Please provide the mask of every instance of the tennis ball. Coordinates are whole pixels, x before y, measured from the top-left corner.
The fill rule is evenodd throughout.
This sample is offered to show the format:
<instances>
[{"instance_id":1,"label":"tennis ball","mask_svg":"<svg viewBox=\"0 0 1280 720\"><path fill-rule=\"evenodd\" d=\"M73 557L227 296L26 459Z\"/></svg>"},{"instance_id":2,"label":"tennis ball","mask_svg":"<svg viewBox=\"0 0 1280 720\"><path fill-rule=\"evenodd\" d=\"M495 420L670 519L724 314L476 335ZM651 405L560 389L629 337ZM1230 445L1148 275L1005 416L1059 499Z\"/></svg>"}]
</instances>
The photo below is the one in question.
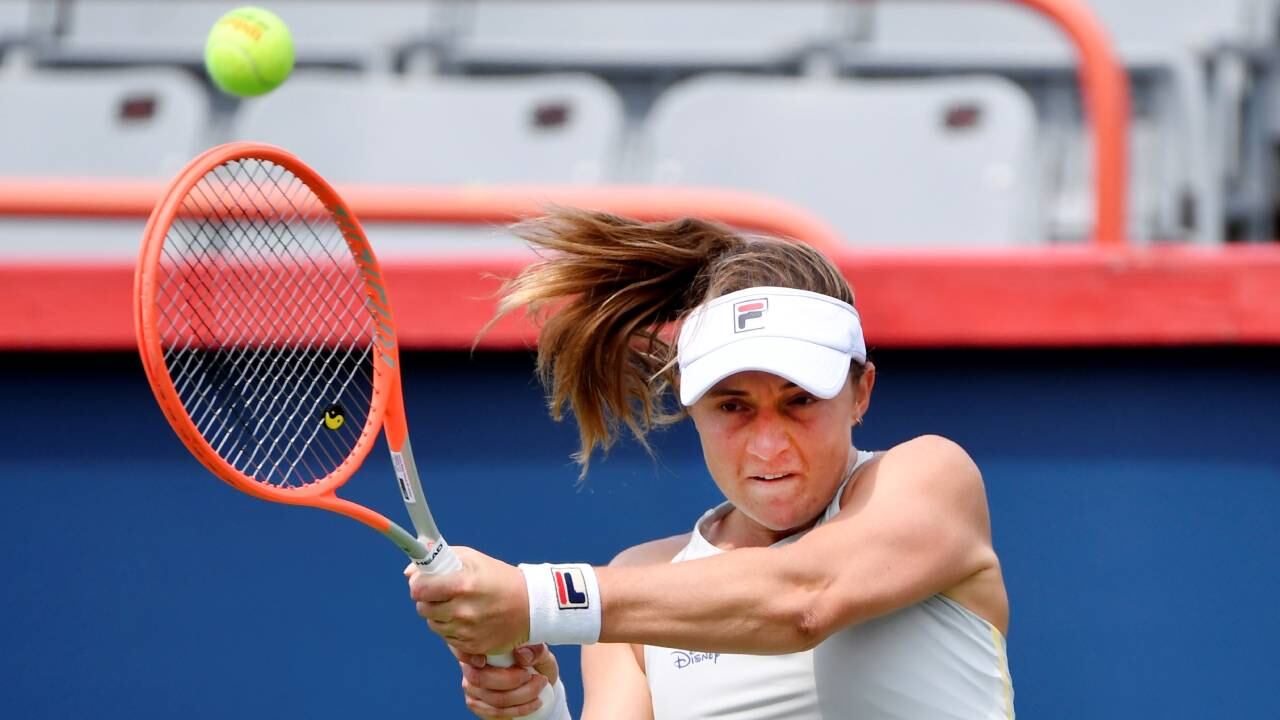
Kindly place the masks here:
<instances>
[{"instance_id":1,"label":"tennis ball","mask_svg":"<svg viewBox=\"0 0 1280 720\"><path fill-rule=\"evenodd\" d=\"M262 8L247 6L228 11L215 23L208 36L205 48L205 66L210 77L219 88L229 94L244 97L262 95L279 86L290 75L294 62L294 50L291 35L286 25L277 15Z\"/></svg>"}]
</instances>

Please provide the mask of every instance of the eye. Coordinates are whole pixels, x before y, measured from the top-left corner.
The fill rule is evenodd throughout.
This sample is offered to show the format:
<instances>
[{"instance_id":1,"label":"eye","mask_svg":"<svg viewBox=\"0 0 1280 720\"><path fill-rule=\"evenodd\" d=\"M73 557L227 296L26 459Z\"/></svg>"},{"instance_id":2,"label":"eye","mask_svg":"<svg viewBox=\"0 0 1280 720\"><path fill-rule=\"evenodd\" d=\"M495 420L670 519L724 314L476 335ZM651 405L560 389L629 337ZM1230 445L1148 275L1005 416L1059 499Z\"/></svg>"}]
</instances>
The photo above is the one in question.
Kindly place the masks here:
<instances>
[{"instance_id":1,"label":"eye","mask_svg":"<svg viewBox=\"0 0 1280 720\"><path fill-rule=\"evenodd\" d=\"M731 413L740 411L743 409L743 405L739 401L730 399L728 400L724 400L719 403L718 408L723 412Z\"/></svg>"},{"instance_id":2,"label":"eye","mask_svg":"<svg viewBox=\"0 0 1280 720\"><path fill-rule=\"evenodd\" d=\"M792 398L788 403L793 406L806 406L814 404L818 402L818 398L808 394L802 394Z\"/></svg>"}]
</instances>

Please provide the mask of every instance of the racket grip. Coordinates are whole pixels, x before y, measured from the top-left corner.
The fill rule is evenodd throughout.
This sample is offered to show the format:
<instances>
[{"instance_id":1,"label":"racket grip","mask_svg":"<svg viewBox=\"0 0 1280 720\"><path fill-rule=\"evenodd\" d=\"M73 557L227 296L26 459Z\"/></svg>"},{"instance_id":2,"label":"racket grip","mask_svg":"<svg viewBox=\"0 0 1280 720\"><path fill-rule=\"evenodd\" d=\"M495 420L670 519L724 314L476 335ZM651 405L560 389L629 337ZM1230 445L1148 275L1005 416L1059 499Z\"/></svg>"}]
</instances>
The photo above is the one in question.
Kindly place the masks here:
<instances>
[{"instance_id":1,"label":"racket grip","mask_svg":"<svg viewBox=\"0 0 1280 720\"><path fill-rule=\"evenodd\" d=\"M417 541L426 547L426 554L424 558L411 557L418 570L429 575L442 575L458 571L463 567L457 555L442 537L433 542L427 541L420 537Z\"/></svg>"},{"instance_id":2,"label":"racket grip","mask_svg":"<svg viewBox=\"0 0 1280 720\"><path fill-rule=\"evenodd\" d=\"M417 559L413 559L420 571L434 575L445 574L458 571L462 568L461 561L444 539L440 538L434 543L422 543L428 547L428 560L425 565ZM543 720L548 717L554 709L555 701L555 690L549 682L540 692L538 697L541 702L540 708L530 715L520 717L516 720ZM500 654L487 655L487 663L492 666L505 668L513 666L515 662L512 652Z\"/></svg>"}]
</instances>

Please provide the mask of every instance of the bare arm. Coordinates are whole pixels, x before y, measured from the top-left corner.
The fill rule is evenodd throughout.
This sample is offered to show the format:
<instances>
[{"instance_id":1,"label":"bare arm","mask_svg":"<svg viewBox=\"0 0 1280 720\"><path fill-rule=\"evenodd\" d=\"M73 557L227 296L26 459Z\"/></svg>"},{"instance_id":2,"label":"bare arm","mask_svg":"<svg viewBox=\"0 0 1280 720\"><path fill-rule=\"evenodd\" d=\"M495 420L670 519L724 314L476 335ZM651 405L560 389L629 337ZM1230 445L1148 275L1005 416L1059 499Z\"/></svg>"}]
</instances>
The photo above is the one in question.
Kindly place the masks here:
<instances>
[{"instance_id":1,"label":"bare arm","mask_svg":"<svg viewBox=\"0 0 1280 720\"><path fill-rule=\"evenodd\" d=\"M584 702L582 720L652 720L652 708L646 677L638 662L631 645L623 643L602 643L582 647L582 673L584 688Z\"/></svg>"},{"instance_id":2,"label":"bare arm","mask_svg":"<svg viewBox=\"0 0 1280 720\"><path fill-rule=\"evenodd\" d=\"M812 648L834 631L919 602L938 592L954 597L997 598L997 611L982 615L1003 632L1003 588L991 539L985 493L978 470L963 449L942 437L924 436L895 447L858 474L837 517L782 548L741 548L712 557L672 564L612 565L598 570L602 610L601 643L649 644L703 651L754 654L781 654ZM410 586L419 611L432 629L461 650L478 653L524 644L530 629L525 579L520 570L470 549L455 547L465 569L439 577L415 573Z\"/></svg>"},{"instance_id":3,"label":"bare arm","mask_svg":"<svg viewBox=\"0 0 1280 720\"><path fill-rule=\"evenodd\" d=\"M601 643L582 647L582 671L584 687L584 708L582 720L652 720L653 712L647 679L642 663L642 647L625 643ZM610 566L615 568L648 566L669 564L671 559L687 541L688 536L684 535L648 543L631 548L615 557Z\"/></svg>"},{"instance_id":4,"label":"bare arm","mask_svg":"<svg viewBox=\"0 0 1280 720\"><path fill-rule=\"evenodd\" d=\"M925 436L894 447L858 478L837 518L782 548L744 548L709 558L674 564L599 569L603 608L602 642L634 642L720 652L779 654L811 648L838 629L902 608L953 588L997 563L991 544L985 495L979 472L963 449L943 437Z\"/></svg>"}]
</instances>

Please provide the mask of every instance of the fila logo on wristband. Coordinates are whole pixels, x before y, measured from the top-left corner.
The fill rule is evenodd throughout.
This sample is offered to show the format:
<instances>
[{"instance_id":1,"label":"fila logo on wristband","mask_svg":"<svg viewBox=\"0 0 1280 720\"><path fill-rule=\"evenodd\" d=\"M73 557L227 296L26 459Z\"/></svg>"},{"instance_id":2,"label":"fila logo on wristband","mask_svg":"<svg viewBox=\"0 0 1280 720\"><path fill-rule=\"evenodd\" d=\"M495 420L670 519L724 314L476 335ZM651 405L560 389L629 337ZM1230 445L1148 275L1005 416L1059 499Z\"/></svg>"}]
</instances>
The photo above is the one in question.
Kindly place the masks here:
<instances>
[{"instance_id":1,"label":"fila logo on wristband","mask_svg":"<svg viewBox=\"0 0 1280 720\"><path fill-rule=\"evenodd\" d=\"M551 571L555 582L558 605L561 610L572 609L583 609L591 607L587 592L587 585L581 569L573 567L552 567Z\"/></svg>"},{"instance_id":2,"label":"fila logo on wristband","mask_svg":"<svg viewBox=\"0 0 1280 720\"><path fill-rule=\"evenodd\" d=\"M768 309L768 298L757 298L734 303L735 333L744 332L763 328L765 316Z\"/></svg>"},{"instance_id":3,"label":"fila logo on wristband","mask_svg":"<svg viewBox=\"0 0 1280 720\"><path fill-rule=\"evenodd\" d=\"M522 564L518 566L524 576L529 605L529 642L533 644L544 642L550 644L590 644L599 641L601 625L601 613L600 590L594 570L589 564L565 563L561 564Z\"/></svg>"}]
</instances>

